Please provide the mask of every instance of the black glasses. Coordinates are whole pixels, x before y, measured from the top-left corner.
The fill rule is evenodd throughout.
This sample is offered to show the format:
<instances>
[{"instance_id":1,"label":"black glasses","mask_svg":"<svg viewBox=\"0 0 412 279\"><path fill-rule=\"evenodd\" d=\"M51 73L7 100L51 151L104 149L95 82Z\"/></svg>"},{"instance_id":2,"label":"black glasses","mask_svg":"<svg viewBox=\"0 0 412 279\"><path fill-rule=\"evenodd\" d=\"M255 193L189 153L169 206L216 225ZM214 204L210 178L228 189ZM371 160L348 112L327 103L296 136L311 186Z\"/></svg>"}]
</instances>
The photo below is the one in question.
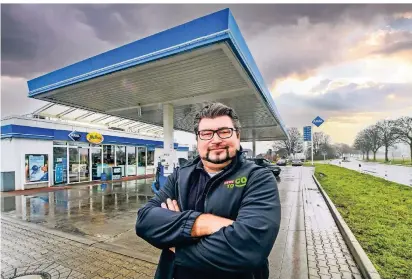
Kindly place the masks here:
<instances>
[{"instance_id":1,"label":"black glasses","mask_svg":"<svg viewBox=\"0 0 412 279\"><path fill-rule=\"evenodd\" d=\"M218 138L225 139L229 138L233 135L233 131L237 131L237 129L233 128L221 128L217 130L204 130L198 131L198 135L201 140L209 140L213 138L215 133L220 137Z\"/></svg>"}]
</instances>

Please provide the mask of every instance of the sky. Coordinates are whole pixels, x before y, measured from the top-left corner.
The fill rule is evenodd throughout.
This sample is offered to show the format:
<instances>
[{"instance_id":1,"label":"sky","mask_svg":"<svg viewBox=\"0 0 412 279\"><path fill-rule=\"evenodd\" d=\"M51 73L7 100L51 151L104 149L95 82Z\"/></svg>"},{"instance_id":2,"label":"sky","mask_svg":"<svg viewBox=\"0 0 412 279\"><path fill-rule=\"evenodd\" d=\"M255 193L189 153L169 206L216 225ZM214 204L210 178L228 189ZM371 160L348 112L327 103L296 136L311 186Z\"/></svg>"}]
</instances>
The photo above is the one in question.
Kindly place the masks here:
<instances>
[{"instance_id":1,"label":"sky","mask_svg":"<svg viewBox=\"0 0 412 279\"><path fill-rule=\"evenodd\" d=\"M333 142L352 144L357 132L381 119L390 119L405 115L412 116L412 4L406 4L242 4L219 5L213 4L73 4L1 4L1 116L27 114L42 106L44 102L27 98L27 80L74 63L87 58L219 10L229 7L233 14L270 91L280 113L287 127L296 127L301 129L319 115L327 121L316 131L322 131L330 135ZM190 143L193 139L178 131L176 137L178 141ZM258 153L266 151L271 143L261 143L257 145Z\"/></svg>"}]
</instances>

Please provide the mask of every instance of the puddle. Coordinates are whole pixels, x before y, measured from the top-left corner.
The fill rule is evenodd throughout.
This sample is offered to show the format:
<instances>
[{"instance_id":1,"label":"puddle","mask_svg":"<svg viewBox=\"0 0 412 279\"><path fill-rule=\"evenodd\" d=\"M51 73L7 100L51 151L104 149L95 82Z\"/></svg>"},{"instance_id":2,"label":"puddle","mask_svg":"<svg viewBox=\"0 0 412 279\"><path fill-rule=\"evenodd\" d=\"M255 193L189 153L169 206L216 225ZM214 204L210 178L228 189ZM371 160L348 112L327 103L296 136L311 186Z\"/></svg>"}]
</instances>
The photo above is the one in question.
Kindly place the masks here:
<instances>
[{"instance_id":1,"label":"puddle","mask_svg":"<svg viewBox=\"0 0 412 279\"><path fill-rule=\"evenodd\" d=\"M134 225L136 218L137 210L143 206L153 195L150 187L152 179L146 179L111 183L107 183L89 186L81 186L68 189L33 195L24 196L2 197L2 205L1 212L6 216L42 225L51 228L78 235L89 235L99 237L108 238L131 229Z\"/></svg>"}]
</instances>

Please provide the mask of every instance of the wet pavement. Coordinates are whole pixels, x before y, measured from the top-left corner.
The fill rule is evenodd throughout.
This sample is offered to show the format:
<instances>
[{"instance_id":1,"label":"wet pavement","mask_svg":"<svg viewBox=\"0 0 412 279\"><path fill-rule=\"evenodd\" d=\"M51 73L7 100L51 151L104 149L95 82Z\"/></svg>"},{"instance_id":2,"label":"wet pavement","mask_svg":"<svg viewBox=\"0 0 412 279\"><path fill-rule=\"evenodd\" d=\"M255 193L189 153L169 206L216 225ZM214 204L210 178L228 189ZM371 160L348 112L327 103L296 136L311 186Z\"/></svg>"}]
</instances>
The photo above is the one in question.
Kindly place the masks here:
<instances>
[{"instance_id":1,"label":"wet pavement","mask_svg":"<svg viewBox=\"0 0 412 279\"><path fill-rule=\"evenodd\" d=\"M339 230L322 195L311 177L315 168L302 168L302 177L301 182L303 190L306 236L309 278L346 278L361 279L362 277L358 268Z\"/></svg>"},{"instance_id":2,"label":"wet pavement","mask_svg":"<svg viewBox=\"0 0 412 279\"><path fill-rule=\"evenodd\" d=\"M148 279L154 277L156 265L131 257L126 256L93 246L93 242L89 242L81 239L73 240L69 237L59 236L44 231L38 228L26 225L21 223L4 220L2 217L1 224L1 278L7 279L30 275L34 278L62 279L65 278L91 278L95 279L108 278L115 278L119 279L134 278Z\"/></svg>"},{"instance_id":3,"label":"wet pavement","mask_svg":"<svg viewBox=\"0 0 412 279\"><path fill-rule=\"evenodd\" d=\"M148 266L156 262L161 252L136 236L134 230L137 210L146 203L152 195L150 188L151 179L87 186L81 186L70 189L28 196L2 197L2 214L11 220L17 220L23 224L28 222L40 227L58 231L94 242L87 247L83 247L88 254L87 249L92 248L94 254L118 252L126 259L130 256L134 257L131 261L145 260ZM322 198L319 192L312 189L317 186L312 185L311 172L312 168L296 167L284 167L279 180L278 185L282 208L282 220L279 234L269 258L270 268L270 278L360 278L358 277L343 277L346 266L350 268L351 261L346 261L345 265L340 266L338 261L339 253L335 255L336 262L326 260L329 244L335 248L344 248L340 235L326 205L319 206ZM10 268L15 268L24 263L18 259L18 254L25 254L26 249L41 256L43 251L45 256L41 257L45 263L55 263L66 268L73 270L75 262L56 262L56 258L71 259L70 252L67 256L61 250L72 240L57 239L51 242L56 248L47 248L47 244L38 244L33 240L32 229L25 229L23 225L8 224L2 219L3 230L2 237L2 255L7 255L3 263ZM94 259L94 268L82 278L93 278L98 275L102 278L114 278L109 266L99 273L98 260ZM330 232L335 238L324 239ZM47 238L46 232L42 232L42 241ZM17 249L13 248L14 242L18 242ZM334 243L338 243L340 247L334 247ZM89 256L83 255L86 262ZM147 267L151 272L154 267ZM65 243L61 248L59 242ZM324 240L321 246L317 243ZM78 253L75 248L72 253ZM325 260L321 253L325 253Z\"/></svg>"},{"instance_id":4,"label":"wet pavement","mask_svg":"<svg viewBox=\"0 0 412 279\"><path fill-rule=\"evenodd\" d=\"M343 162L340 160L334 160L330 163L339 166L339 162L341 162L340 166L353 170L359 171L368 174L401 184L409 186L412 186L412 167L405 166L391 165L384 164L372 162L367 162L351 159L351 162ZM358 167L360 163L361 167Z\"/></svg>"},{"instance_id":5,"label":"wet pavement","mask_svg":"<svg viewBox=\"0 0 412 279\"><path fill-rule=\"evenodd\" d=\"M147 202L153 195L150 189L151 179L143 179L123 182L100 184L88 186L80 186L75 188L27 196L2 197L2 213L6 216L43 225L49 228L58 229L65 232L94 237L101 239L110 239L131 229L136 219L137 210Z\"/></svg>"}]
</instances>

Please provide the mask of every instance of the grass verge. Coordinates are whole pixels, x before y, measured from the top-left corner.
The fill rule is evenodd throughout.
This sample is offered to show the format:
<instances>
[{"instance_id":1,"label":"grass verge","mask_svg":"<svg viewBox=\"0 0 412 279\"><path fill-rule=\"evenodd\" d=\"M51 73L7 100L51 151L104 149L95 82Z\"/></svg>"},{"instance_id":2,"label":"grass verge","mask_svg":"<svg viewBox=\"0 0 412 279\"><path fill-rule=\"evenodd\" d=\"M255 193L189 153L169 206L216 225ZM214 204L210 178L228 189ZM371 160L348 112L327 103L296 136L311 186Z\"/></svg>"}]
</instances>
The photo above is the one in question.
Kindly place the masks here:
<instances>
[{"instance_id":1,"label":"grass verge","mask_svg":"<svg viewBox=\"0 0 412 279\"><path fill-rule=\"evenodd\" d=\"M382 278L408 278L412 278L412 188L395 183L386 180L336 166L317 164L315 170L315 175L367 254L380 274Z\"/></svg>"},{"instance_id":2,"label":"grass verge","mask_svg":"<svg viewBox=\"0 0 412 279\"><path fill-rule=\"evenodd\" d=\"M367 162L376 162L391 165L400 165L412 167L412 163L410 159L411 158L405 158L405 160L399 159L395 159L390 161L392 162L385 162L385 159L384 159L368 160L370 161L364 160Z\"/></svg>"}]
</instances>

